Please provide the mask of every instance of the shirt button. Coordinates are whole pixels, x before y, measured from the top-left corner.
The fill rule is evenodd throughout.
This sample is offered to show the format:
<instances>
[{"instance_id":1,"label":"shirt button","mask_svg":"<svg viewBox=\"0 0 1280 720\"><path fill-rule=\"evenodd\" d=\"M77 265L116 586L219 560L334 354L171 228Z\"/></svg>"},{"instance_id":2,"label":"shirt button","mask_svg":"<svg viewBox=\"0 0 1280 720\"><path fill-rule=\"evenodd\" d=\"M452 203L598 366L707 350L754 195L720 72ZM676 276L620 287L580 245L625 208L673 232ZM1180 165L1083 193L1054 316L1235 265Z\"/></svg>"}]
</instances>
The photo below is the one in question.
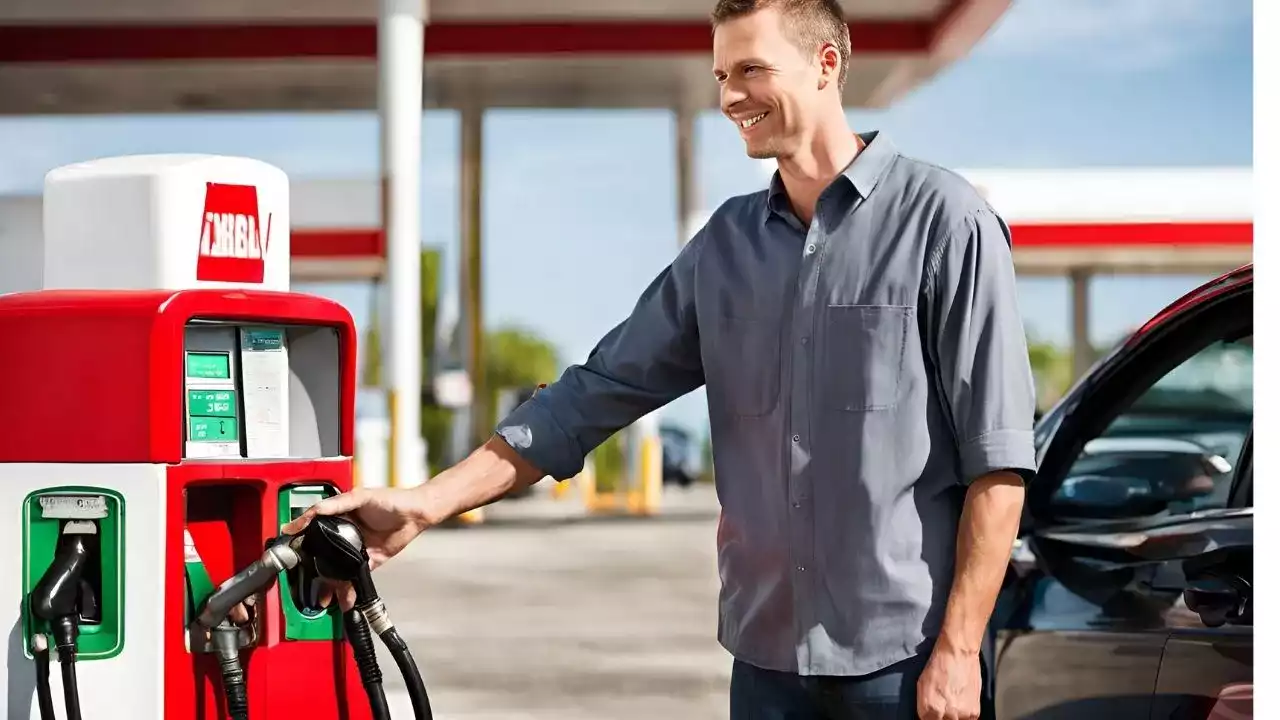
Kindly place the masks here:
<instances>
[{"instance_id":1,"label":"shirt button","mask_svg":"<svg viewBox=\"0 0 1280 720\"><path fill-rule=\"evenodd\" d=\"M803 566L797 566L797 570L801 572L803 572L805 571L805 567Z\"/></svg>"},{"instance_id":2,"label":"shirt button","mask_svg":"<svg viewBox=\"0 0 1280 720\"><path fill-rule=\"evenodd\" d=\"M800 436L798 435L793 435L792 440L794 443L798 443L800 440Z\"/></svg>"},{"instance_id":3,"label":"shirt button","mask_svg":"<svg viewBox=\"0 0 1280 720\"><path fill-rule=\"evenodd\" d=\"M809 337L806 336L801 338L801 343L806 346L809 342Z\"/></svg>"},{"instance_id":4,"label":"shirt button","mask_svg":"<svg viewBox=\"0 0 1280 720\"><path fill-rule=\"evenodd\" d=\"M793 502L793 507L795 508L799 508L801 504L800 502Z\"/></svg>"},{"instance_id":5,"label":"shirt button","mask_svg":"<svg viewBox=\"0 0 1280 720\"><path fill-rule=\"evenodd\" d=\"M816 245L814 244L809 244L806 249L807 253L812 254L816 249Z\"/></svg>"}]
</instances>

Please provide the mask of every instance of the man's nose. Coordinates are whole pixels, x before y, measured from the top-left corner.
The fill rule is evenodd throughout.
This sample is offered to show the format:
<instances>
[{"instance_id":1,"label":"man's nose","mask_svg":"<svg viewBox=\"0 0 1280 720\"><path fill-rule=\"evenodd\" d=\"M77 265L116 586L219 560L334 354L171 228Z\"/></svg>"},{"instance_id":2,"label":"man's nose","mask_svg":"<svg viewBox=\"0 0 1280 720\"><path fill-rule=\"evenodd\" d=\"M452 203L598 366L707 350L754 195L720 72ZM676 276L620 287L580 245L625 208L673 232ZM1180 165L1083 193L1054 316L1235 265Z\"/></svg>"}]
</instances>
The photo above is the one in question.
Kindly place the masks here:
<instances>
[{"instance_id":1,"label":"man's nose","mask_svg":"<svg viewBox=\"0 0 1280 720\"><path fill-rule=\"evenodd\" d=\"M735 105L745 100L748 96L739 83L737 83L732 80L727 80L720 85L720 104L722 111L726 114L731 114Z\"/></svg>"}]
</instances>

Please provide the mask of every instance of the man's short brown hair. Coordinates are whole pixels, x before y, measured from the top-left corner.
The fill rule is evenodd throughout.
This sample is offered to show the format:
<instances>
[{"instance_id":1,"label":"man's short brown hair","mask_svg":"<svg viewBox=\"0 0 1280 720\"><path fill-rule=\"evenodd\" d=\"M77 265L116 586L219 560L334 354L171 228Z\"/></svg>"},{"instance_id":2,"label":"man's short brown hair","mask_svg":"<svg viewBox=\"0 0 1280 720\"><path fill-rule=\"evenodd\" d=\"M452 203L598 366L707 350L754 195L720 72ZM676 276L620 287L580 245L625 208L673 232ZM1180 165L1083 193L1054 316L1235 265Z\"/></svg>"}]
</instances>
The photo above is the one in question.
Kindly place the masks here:
<instances>
[{"instance_id":1,"label":"man's short brown hair","mask_svg":"<svg viewBox=\"0 0 1280 720\"><path fill-rule=\"evenodd\" d=\"M784 31L794 44L804 49L817 50L822 44L830 43L837 49L841 62L837 87L843 92L847 76L847 70L851 49L849 32L839 0L718 0L712 15L713 28L727 21L742 17L767 8L777 8L784 19Z\"/></svg>"}]
</instances>

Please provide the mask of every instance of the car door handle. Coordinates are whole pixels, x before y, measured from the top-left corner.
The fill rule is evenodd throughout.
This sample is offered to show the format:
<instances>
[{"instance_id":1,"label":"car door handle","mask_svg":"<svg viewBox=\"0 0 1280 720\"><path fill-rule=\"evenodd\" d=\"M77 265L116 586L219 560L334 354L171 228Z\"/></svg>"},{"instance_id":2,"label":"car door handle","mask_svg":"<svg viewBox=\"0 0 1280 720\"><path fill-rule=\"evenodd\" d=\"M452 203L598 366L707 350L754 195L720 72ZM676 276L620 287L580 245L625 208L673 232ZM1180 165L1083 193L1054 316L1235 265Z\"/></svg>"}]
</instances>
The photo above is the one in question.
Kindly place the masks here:
<instances>
[{"instance_id":1,"label":"car door handle","mask_svg":"<svg viewBox=\"0 0 1280 720\"><path fill-rule=\"evenodd\" d=\"M1188 609L1198 614L1207 627L1220 627L1228 621L1238 619L1243 616L1248 601L1247 587L1242 579L1234 578L1235 582L1210 581L1193 583L1183 591L1183 599Z\"/></svg>"}]
</instances>

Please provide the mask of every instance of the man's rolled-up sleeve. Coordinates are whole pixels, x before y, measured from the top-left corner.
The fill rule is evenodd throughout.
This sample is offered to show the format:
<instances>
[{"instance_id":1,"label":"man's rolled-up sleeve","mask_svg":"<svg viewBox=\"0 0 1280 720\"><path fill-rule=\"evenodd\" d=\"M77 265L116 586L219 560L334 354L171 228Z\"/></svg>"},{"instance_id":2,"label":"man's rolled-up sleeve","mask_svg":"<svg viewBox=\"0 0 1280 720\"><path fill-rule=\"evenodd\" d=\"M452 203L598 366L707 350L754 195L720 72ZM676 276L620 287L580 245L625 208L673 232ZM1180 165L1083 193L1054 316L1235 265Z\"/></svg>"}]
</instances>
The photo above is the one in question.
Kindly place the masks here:
<instances>
[{"instance_id":1,"label":"man's rolled-up sleeve","mask_svg":"<svg viewBox=\"0 0 1280 720\"><path fill-rule=\"evenodd\" d=\"M936 247L928 269L926 295L929 340L939 387L957 441L963 483L967 484L985 474L1001 470L1015 472L1028 481L1034 477L1036 466L1033 439L1035 387L1017 295L1009 228L995 212L986 207L969 214Z\"/></svg>"},{"instance_id":2,"label":"man's rolled-up sleeve","mask_svg":"<svg viewBox=\"0 0 1280 720\"><path fill-rule=\"evenodd\" d=\"M694 280L697 262L706 238L701 231L644 290L629 316L605 335L582 364L570 366L557 381L546 386L499 423L495 432L532 465L558 480L570 478L582 470L587 455L608 437L652 411L703 385L704 379L694 303Z\"/></svg>"}]
</instances>

